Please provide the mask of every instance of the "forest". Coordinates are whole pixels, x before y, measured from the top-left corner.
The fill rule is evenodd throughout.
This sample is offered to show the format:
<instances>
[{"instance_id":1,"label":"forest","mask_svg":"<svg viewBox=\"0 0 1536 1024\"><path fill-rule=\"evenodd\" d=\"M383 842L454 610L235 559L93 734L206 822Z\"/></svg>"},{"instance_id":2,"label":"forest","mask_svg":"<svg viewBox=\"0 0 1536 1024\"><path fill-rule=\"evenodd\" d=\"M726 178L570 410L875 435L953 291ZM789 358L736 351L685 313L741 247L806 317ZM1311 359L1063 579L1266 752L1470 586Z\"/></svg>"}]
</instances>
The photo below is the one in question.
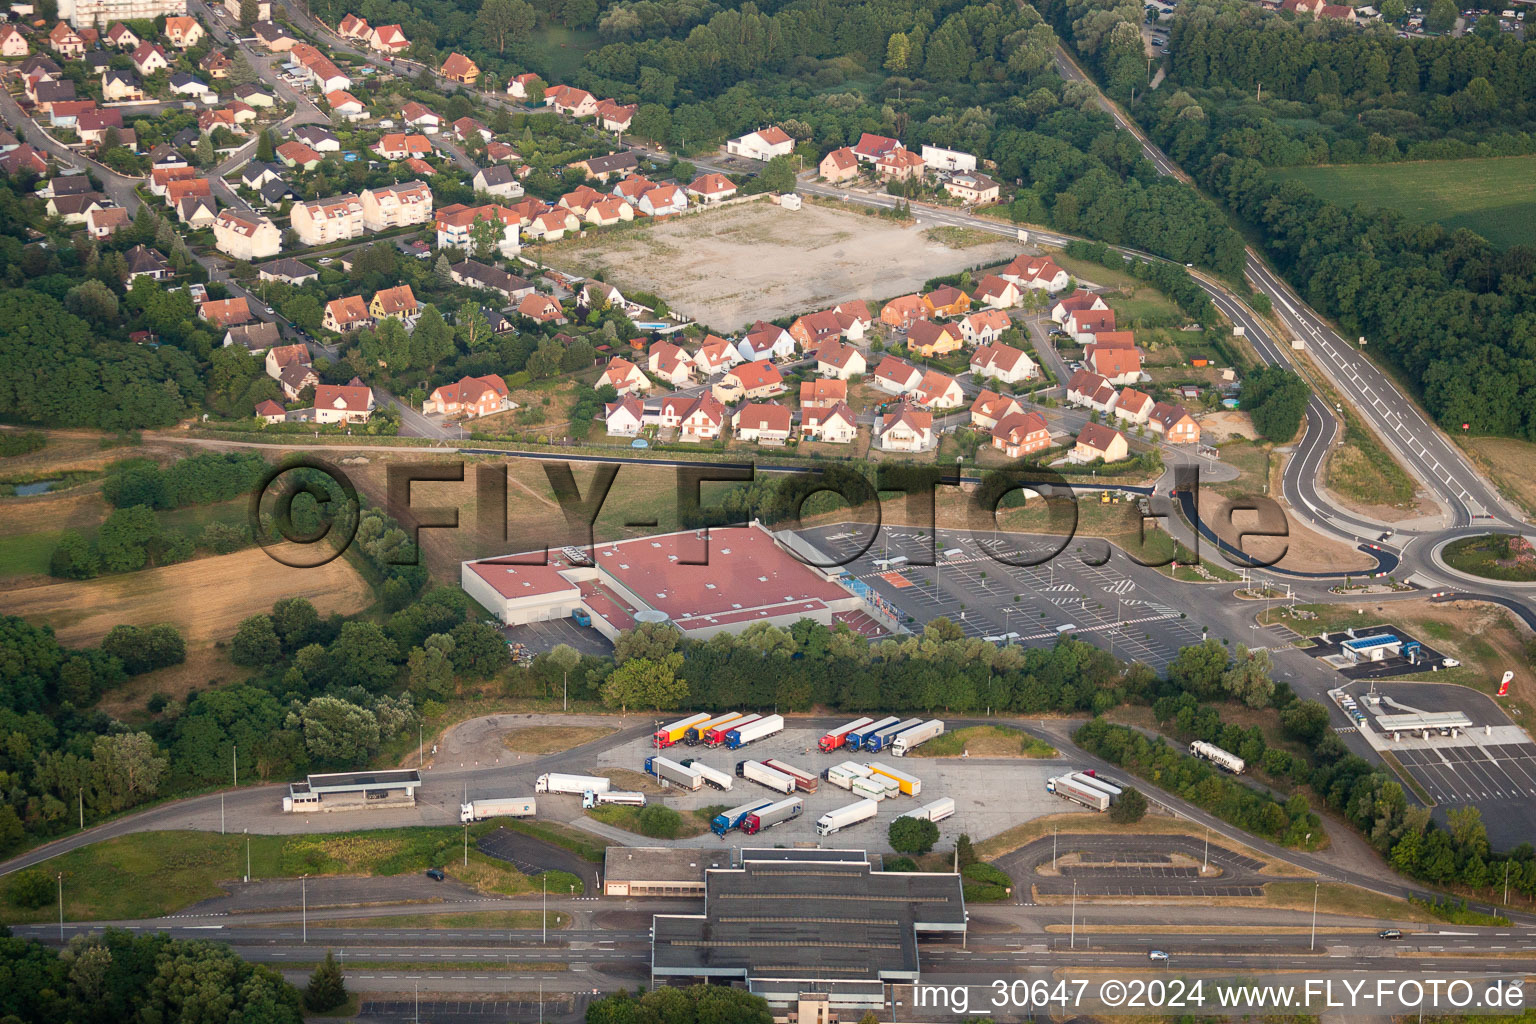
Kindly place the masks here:
<instances>
[{"instance_id":1,"label":"forest","mask_svg":"<svg viewBox=\"0 0 1536 1024\"><path fill-rule=\"evenodd\" d=\"M1501 250L1472 232L1415 224L1394 211L1340 206L1296 183L1277 183L1266 172L1279 165L1344 160L1472 156L1531 151L1530 122L1536 91L1536 51L1508 35L1401 39L1384 28L1300 24L1231 0L1188 0L1171 21L1169 79L1153 92L1142 92L1131 110L1157 143L1194 175L1198 183L1260 237L1266 254L1312 307L1338 322L1345 337L1363 336L1444 428L1536 439L1536 250L1523 245ZM1140 22L1140 7L1101 0L1051 0L1040 7L1118 97L1127 98L1130 82L1120 77L1106 38ZM1447 161L1440 173L1454 176L1455 164Z\"/></svg>"}]
</instances>

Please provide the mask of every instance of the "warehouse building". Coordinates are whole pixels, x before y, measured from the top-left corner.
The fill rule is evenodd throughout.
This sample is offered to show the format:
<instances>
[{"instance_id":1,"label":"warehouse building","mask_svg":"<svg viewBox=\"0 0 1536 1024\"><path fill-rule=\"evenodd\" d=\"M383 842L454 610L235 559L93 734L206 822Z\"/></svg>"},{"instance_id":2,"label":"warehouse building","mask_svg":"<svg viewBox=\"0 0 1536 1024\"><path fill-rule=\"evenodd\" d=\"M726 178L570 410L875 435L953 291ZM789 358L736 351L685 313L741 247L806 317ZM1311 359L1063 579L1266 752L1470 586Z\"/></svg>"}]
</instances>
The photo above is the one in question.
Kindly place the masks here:
<instances>
[{"instance_id":1,"label":"warehouse building","mask_svg":"<svg viewBox=\"0 0 1536 1024\"><path fill-rule=\"evenodd\" d=\"M797 1006L805 992L825 994L827 1012L842 1017L882 1007L886 984L908 984L920 981L919 942L963 943L968 919L959 875L875 871L862 850L745 849L737 867L707 869L704 913L695 915L656 915L653 920L652 983L742 983L777 1008Z\"/></svg>"},{"instance_id":2,"label":"warehouse building","mask_svg":"<svg viewBox=\"0 0 1536 1024\"><path fill-rule=\"evenodd\" d=\"M421 781L417 770L390 770L311 775L304 781L291 783L288 795L283 798L283 811L288 812L308 812L410 807L415 805L417 789Z\"/></svg>"},{"instance_id":3,"label":"warehouse building","mask_svg":"<svg viewBox=\"0 0 1536 1024\"><path fill-rule=\"evenodd\" d=\"M606 848L604 862L604 894L610 896L684 897L699 898L705 896L705 878L707 870L736 866L730 848L715 850L610 846Z\"/></svg>"}]
</instances>

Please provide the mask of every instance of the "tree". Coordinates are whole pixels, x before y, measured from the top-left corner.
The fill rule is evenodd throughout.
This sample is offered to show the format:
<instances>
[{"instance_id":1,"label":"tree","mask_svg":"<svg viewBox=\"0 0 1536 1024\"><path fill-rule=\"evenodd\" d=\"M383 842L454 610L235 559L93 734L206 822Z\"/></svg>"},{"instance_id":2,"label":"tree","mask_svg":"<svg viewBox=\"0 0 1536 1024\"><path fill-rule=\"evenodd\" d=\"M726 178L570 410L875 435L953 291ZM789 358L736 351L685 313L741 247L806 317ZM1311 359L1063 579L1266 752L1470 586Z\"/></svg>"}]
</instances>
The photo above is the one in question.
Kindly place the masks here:
<instances>
[{"instance_id":1,"label":"tree","mask_svg":"<svg viewBox=\"0 0 1536 1024\"><path fill-rule=\"evenodd\" d=\"M12 903L24 909L37 909L51 903L55 896L55 883L43 871L36 869L29 869L15 873L6 884L6 898Z\"/></svg>"},{"instance_id":2,"label":"tree","mask_svg":"<svg viewBox=\"0 0 1536 1024\"><path fill-rule=\"evenodd\" d=\"M108 572L130 572L143 567L148 559L147 546L159 536L159 527L152 511L144 505L136 505L128 508L119 508L111 514L99 529L96 543L103 568Z\"/></svg>"},{"instance_id":3,"label":"tree","mask_svg":"<svg viewBox=\"0 0 1536 1024\"><path fill-rule=\"evenodd\" d=\"M439 700L445 700L454 694L454 667L451 659L454 643L450 635L444 634L435 634L427 638L422 647L412 648L407 660L408 677L412 692Z\"/></svg>"},{"instance_id":4,"label":"tree","mask_svg":"<svg viewBox=\"0 0 1536 1024\"><path fill-rule=\"evenodd\" d=\"M329 650L329 660L337 681L343 685L358 685L375 692L382 690L395 680L396 672L395 660L398 656L396 645L375 622L352 621L343 625L335 642Z\"/></svg>"},{"instance_id":5,"label":"tree","mask_svg":"<svg viewBox=\"0 0 1536 1024\"><path fill-rule=\"evenodd\" d=\"M98 736L91 747L93 766L92 775L96 806L100 809L113 812L125 809L155 795L169 764L169 759L162 755L151 737L143 731L109 736Z\"/></svg>"},{"instance_id":6,"label":"tree","mask_svg":"<svg viewBox=\"0 0 1536 1024\"><path fill-rule=\"evenodd\" d=\"M1379 8L1382 19L1391 24L1395 24L1401 21L1406 13L1406 0L1383 0Z\"/></svg>"},{"instance_id":7,"label":"tree","mask_svg":"<svg viewBox=\"0 0 1536 1024\"><path fill-rule=\"evenodd\" d=\"M909 817L899 817L891 821L888 831L888 839L893 849L900 853L919 855L930 851L939 838L939 831L936 824L928 820Z\"/></svg>"},{"instance_id":8,"label":"tree","mask_svg":"<svg viewBox=\"0 0 1536 1024\"><path fill-rule=\"evenodd\" d=\"M488 345L496 339L479 304L472 300L467 300L461 306L455 316L455 332L460 343L472 353Z\"/></svg>"},{"instance_id":9,"label":"tree","mask_svg":"<svg viewBox=\"0 0 1536 1024\"><path fill-rule=\"evenodd\" d=\"M477 19L478 26L497 41L498 54L503 54L509 37L515 40L524 39L533 29L537 16L532 6L523 0L483 0Z\"/></svg>"},{"instance_id":10,"label":"tree","mask_svg":"<svg viewBox=\"0 0 1536 1024\"><path fill-rule=\"evenodd\" d=\"M555 646L546 656L548 663L562 674L562 710L566 710L569 678L569 672L580 664L581 656L575 649L564 643Z\"/></svg>"},{"instance_id":11,"label":"tree","mask_svg":"<svg viewBox=\"0 0 1536 1024\"><path fill-rule=\"evenodd\" d=\"M138 674L185 661L185 642L176 628L168 624L140 627L128 624L121 624L112 628L103 640L101 646L103 652L118 659L129 674Z\"/></svg>"},{"instance_id":12,"label":"tree","mask_svg":"<svg viewBox=\"0 0 1536 1024\"><path fill-rule=\"evenodd\" d=\"M676 672L682 665L682 654L672 653L658 662L645 658L634 658L617 667L601 688L602 700L609 706L619 706L625 714L630 704L662 710L675 707L687 697L689 684L676 678Z\"/></svg>"},{"instance_id":13,"label":"tree","mask_svg":"<svg viewBox=\"0 0 1536 1024\"><path fill-rule=\"evenodd\" d=\"M483 259L491 258L498 251L503 235L503 230L499 221L493 218L479 217L472 223L469 234L472 248L476 257Z\"/></svg>"},{"instance_id":14,"label":"tree","mask_svg":"<svg viewBox=\"0 0 1536 1024\"><path fill-rule=\"evenodd\" d=\"M341 970L335 959L332 951L328 949L324 959L316 968L311 977L303 996L304 1007L314 1012L321 1013L344 1005L348 998Z\"/></svg>"},{"instance_id":15,"label":"tree","mask_svg":"<svg viewBox=\"0 0 1536 1024\"><path fill-rule=\"evenodd\" d=\"M265 163L272 163L275 159L275 143L270 129L264 129L259 134L256 159Z\"/></svg>"},{"instance_id":16,"label":"tree","mask_svg":"<svg viewBox=\"0 0 1536 1024\"><path fill-rule=\"evenodd\" d=\"M1148 804L1145 797L1136 787L1125 787L1122 793L1109 811L1110 820L1118 824L1133 824L1140 821L1146 815Z\"/></svg>"},{"instance_id":17,"label":"tree","mask_svg":"<svg viewBox=\"0 0 1536 1024\"><path fill-rule=\"evenodd\" d=\"M1454 27L1459 16L1458 8L1454 0L1434 0L1425 16L1425 26L1427 30L1439 34L1446 33Z\"/></svg>"},{"instance_id":18,"label":"tree","mask_svg":"<svg viewBox=\"0 0 1536 1024\"><path fill-rule=\"evenodd\" d=\"M637 823L643 835L654 838L672 839L677 837L681 831L682 817L676 810L659 803L651 803L639 812Z\"/></svg>"},{"instance_id":19,"label":"tree","mask_svg":"<svg viewBox=\"0 0 1536 1024\"><path fill-rule=\"evenodd\" d=\"M773 158L766 164L759 176L760 182L767 191L782 193L794 192L796 181L793 158L787 155L782 155Z\"/></svg>"},{"instance_id":20,"label":"tree","mask_svg":"<svg viewBox=\"0 0 1536 1024\"><path fill-rule=\"evenodd\" d=\"M215 158L215 151L210 135L204 134L199 139L195 147L195 154L198 165L205 168L211 167Z\"/></svg>"},{"instance_id":21,"label":"tree","mask_svg":"<svg viewBox=\"0 0 1536 1024\"><path fill-rule=\"evenodd\" d=\"M95 550L78 531L71 529L62 532L58 543L50 559L50 574L56 577L68 579L87 579L96 576L100 568L100 562Z\"/></svg>"},{"instance_id":22,"label":"tree","mask_svg":"<svg viewBox=\"0 0 1536 1024\"><path fill-rule=\"evenodd\" d=\"M280 640L284 651L291 653L319 638L320 620L318 613L310 601L301 597L279 599L273 606L271 616L272 625Z\"/></svg>"},{"instance_id":23,"label":"tree","mask_svg":"<svg viewBox=\"0 0 1536 1024\"><path fill-rule=\"evenodd\" d=\"M112 323L118 319L119 305L116 295L104 284L97 280L87 280L69 290L65 297L65 306L69 311L101 325Z\"/></svg>"},{"instance_id":24,"label":"tree","mask_svg":"<svg viewBox=\"0 0 1536 1024\"><path fill-rule=\"evenodd\" d=\"M290 723L302 731L306 750L315 759L340 765L361 766L379 743L379 724L373 712L339 698L323 696L310 700L296 716L290 715Z\"/></svg>"},{"instance_id":25,"label":"tree","mask_svg":"<svg viewBox=\"0 0 1536 1024\"><path fill-rule=\"evenodd\" d=\"M259 614L248 617L241 622L231 643L231 660L238 665L254 667L271 665L281 657L282 645L273 625L272 619L267 614Z\"/></svg>"},{"instance_id":26,"label":"tree","mask_svg":"<svg viewBox=\"0 0 1536 1024\"><path fill-rule=\"evenodd\" d=\"M884 65L887 70L899 74L904 73L908 68L911 55L911 45L908 36L902 32L892 33L888 40L886 57Z\"/></svg>"},{"instance_id":27,"label":"tree","mask_svg":"<svg viewBox=\"0 0 1536 1024\"><path fill-rule=\"evenodd\" d=\"M956 849L956 856L959 866L962 870L966 867L978 861L971 841L968 834L962 834L957 838Z\"/></svg>"}]
</instances>

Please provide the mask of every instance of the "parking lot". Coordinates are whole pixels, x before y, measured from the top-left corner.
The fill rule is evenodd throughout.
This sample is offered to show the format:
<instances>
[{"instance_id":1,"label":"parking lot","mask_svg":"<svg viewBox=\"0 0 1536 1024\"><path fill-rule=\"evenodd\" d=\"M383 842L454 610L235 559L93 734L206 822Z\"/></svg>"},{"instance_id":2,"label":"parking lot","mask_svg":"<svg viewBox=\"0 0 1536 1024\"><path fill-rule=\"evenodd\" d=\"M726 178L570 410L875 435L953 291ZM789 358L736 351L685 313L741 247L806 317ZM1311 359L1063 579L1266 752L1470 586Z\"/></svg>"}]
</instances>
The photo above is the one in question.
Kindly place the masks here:
<instances>
[{"instance_id":1,"label":"parking lot","mask_svg":"<svg viewBox=\"0 0 1536 1024\"><path fill-rule=\"evenodd\" d=\"M1262 892L1261 862L1217 845L1207 846L1192 836L1164 835L1138 837L1065 834L1042 837L995 862L1014 879L1021 901L1033 890L1037 895L1057 897L1076 893L1080 896L1158 897L1183 896L1200 898L1261 896ZM1208 862L1214 870L1202 877L1200 866L1173 866L1175 853L1187 861ZM1077 863L1058 864L1052 873L1044 873L1056 858L1075 854Z\"/></svg>"},{"instance_id":2,"label":"parking lot","mask_svg":"<svg viewBox=\"0 0 1536 1024\"><path fill-rule=\"evenodd\" d=\"M593 628L577 626L571 619L559 619L550 621L503 627L502 631L509 643L523 644L529 656L545 653L562 643L571 646L583 655L605 655L612 652L613 645Z\"/></svg>"},{"instance_id":3,"label":"parking lot","mask_svg":"<svg viewBox=\"0 0 1536 1024\"><path fill-rule=\"evenodd\" d=\"M1417 643L1418 651L1412 660L1400 654L1385 657L1378 661L1363 661L1353 664L1347 664L1342 644L1352 639L1348 634L1341 632L1320 635L1313 638L1316 646L1306 649L1312 657L1336 659L1330 662L1348 680L1386 679L1421 673L1441 664L1445 659L1445 655L1416 636L1391 624L1377 624L1353 629L1356 639L1389 633L1402 642L1405 651Z\"/></svg>"},{"instance_id":4,"label":"parking lot","mask_svg":"<svg viewBox=\"0 0 1536 1024\"><path fill-rule=\"evenodd\" d=\"M1037 646L1051 646L1064 631L1109 650L1117 656L1163 668L1181 648L1203 640L1201 628L1183 614L1177 583L1132 561L1114 548L1104 565L1087 564L1103 558L1105 544L1088 539L1073 541L1064 551L1038 565L1020 566L1005 562L1040 560L1061 545L1059 539L1010 534L939 531L935 560L928 532L914 529L882 527L874 544L861 556L853 558L869 535L854 524L840 524L803 531L802 535L844 565L845 570L911 619L915 628L939 616L947 616L972 637ZM911 561L897 566L884 563L904 556ZM928 566L910 564L930 560L940 564Z\"/></svg>"}]
</instances>

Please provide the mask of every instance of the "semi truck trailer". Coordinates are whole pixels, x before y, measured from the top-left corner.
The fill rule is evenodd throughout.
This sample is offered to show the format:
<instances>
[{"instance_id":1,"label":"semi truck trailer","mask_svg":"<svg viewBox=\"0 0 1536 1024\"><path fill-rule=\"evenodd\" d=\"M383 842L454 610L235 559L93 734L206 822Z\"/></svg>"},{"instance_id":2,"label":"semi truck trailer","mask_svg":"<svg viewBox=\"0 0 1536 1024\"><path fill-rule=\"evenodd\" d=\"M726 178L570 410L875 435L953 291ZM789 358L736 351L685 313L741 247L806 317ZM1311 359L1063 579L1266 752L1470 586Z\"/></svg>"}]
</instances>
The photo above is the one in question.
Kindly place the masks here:
<instances>
[{"instance_id":1,"label":"semi truck trailer","mask_svg":"<svg viewBox=\"0 0 1536 1024\"><path fill-rule=\"evenodd\" d=\"M768 767L789 776L794 780L799 791L807 793L815 793L819 787L819 776L798 768L776 759L768 759L761 762Z\"/></svg>"},{"instance_id":2,"label":"semi truck trailer","mask_svg":"<svg viewBox=\"0 0 1536 1024\"><path fill-rule=\"evenodd\" d=\"M1240 757L1212 744L1198 740L1191 742L1188 752L1193 756L1211 761L1219 767L1234 774L1242 774L1245 769L1245 761Z\"/></svg>"},{"instance_id":3,"label":"semi truck trailer","mask_svg":"<svg viewBox=\"0 0 1536 1024\"><path fill-rule=\"evenodd\" d=\"M723 837L730 831L739 827L748 815L772 805L774 801L766 798L760 798L735 807L718 814L712 819L710 827L715 834Z\"/></svg>"},{"instance_id":4,"label":"semi truck trailer","mask_svg":"<svg viewBox=\"0 0 1536 1024\"><path fill-rule=\"evenodd\" d=\"M1080 772L1073 775L1074 780L1081 784L1105 793L1109 797L1112 804L1119 798L1123 791L1119 786L1114 785L1086 772Z\"/></svg>"},{"instance_id":5,"label":"semi truck trailer","mask_svg":"<svg viewBox=\"0 0 1536 1024\"><path fill-rule=\"evenodd\" d=\"M907 817L930 821L936 823L952 816L955 812L955 803L953 799L945 797L896 816Z\"/></svg>"},{"instance_id":6,"label":"semi truck trailer","mask_svg":"<svg viewBox=\"0 0 1536 1024\"><path fill-rule=\"evenodd\" d=\"M537 777L535 788L537 793L579 794L589 791L602 793L611 790L610 780L605 777L551 773Z\"/></svg>"},{"instance_id":7,"label":"semi truck trailer","mask_svg":"<svg viewBox=\"0 0 1536 1024\"><path fill-rule=\"evenodd\" d=\"M1075 781L1070 774L1047 780L1046 787L1047 791L1065 799L1076 802L1092 810L1100 812L1107 811L1110 804L1109 796L1101 790L1085 786Z\"/></svg>"},{"instance_id":8,"label":"semi truck trailer","mask_svg":"<svg viewBox=\"0 0 1536 1024\"><path fill-rule=\"evenodd\" d=\"M647 799L644 793L632 791L616 791L610 790L606 792L588 791L583 794L583 809L589 809L610 804L625 806L646 807Z\"/></svg>"},{"instance_id":9,"label":"semi truck trailer","mask_svg":"<svg viewBox=\"0 0 1536 1024\"><path fill-rule=\"evenodd\" d=\"M745 716L739 712L731 712L690 727L684 732L683 741L686 745L693 746L706 740L709 733L716 728L729 727L734 725Z\"/></svg>"},{"instance_id":10,"label":"semi truck trailer","mask_svg":"<svg viewBox=\"0 0 1536 1024\"><path fill-rule=\"evenodd\" d=\"M653 735L653 745L659 749L664 749L673 745L682 740L689 728L710 720L713 716L708 713L699 713L664 726Z\"/></svg>"},{"instance_id":11,"label":"semi truck trailer","mask_svg":"<svg viewBox=\"0 0 1536 1024\"><path fill-rule=\"evenodd\" d=\"M729 749L735 750L752 742L772 736L782 732L784 725L783 716L775 714L760 718L746 726L732 726L726 734L726 744Z\"/></svg>"},{"instance_id":12,"label":"semi truck trailer","mask_svg":"<svg viewBox=\"0 0 1536 1024\"><path fill-rule=\"evenodd\" d=\"M754 714L747 714L733 722L710 730L704 741L707 747L712 748L718 747L726 742L728 733L732 730L747 726L759 720L762 716Z\"/></svg>"},{"instance_id":13,"label":"semi truck trailer","mask_svg":"<svg viewBox=\"0 0 1536 1024\"><path fill-rule=\"evenodd\" d=\"M891 755L897 757L905 756L908 752L924 742L944 733L946 724L940 720L929 720L897 734L891 744L890 749Z\"/></svg>"},{"instance_id":14,"label":"semi truck trailer","mask_svg":"<svg viewBox=\"0 0 1536 1024\"><path fill-rule=\"evenodd\" d=\"M679 763L700 773L705 784L723 791L728 791L732 788L733 782L732 776L706 765L694 758L686 758Z\"/></svg>"},{"instance_id":15,"label":"semi truck trailer","mask_svg":"<svg viewBox=\"0 0 1536 1024\"><path fill-rule=\"evenodd\" d=\"M756 834L773 826L798 817L803 812L804 802L801 797L795 796L774 803L764 809L747 814L741 825L741 830L747 834Z\"/></svg>"},{"instance_id":16,"label":"semi truck trailer","mask_svg":"<svg viewBox=\"0 0 1536 1024\"><path fill-rule=\"evenodd\" d=\"M818 745L821 750L829 753L842 748L849 734L856 730L874 723L872 718L864 717L855 720L828 732L818 741Z\"/></svg>"},{"instance_id":17,"label":"semi truck trailer","mask_svg":"<svg viewBox=\"0 0 1536 1024\"><path fill-rule=\"evenodd\" d=\"M866 737L881 730L897 724L901 720L893 715L851 730L845 737L845 745L848 750L856 751L861 749Z\"/></svg>"},{"instance_id":18,"label":"semi truck trailer","mask_svg":"<svg viewBox=\"0 0 1536 1024\"><path fill-rule=\"evenodd\" d=\"M850 789L853 783L872 774L867 767L852 761L847 761L827 769L824 776L828 782L841 788Z\"/></svg>"},{"instance_id":19,"label":"semi truck trailer","mask_svg":"<svg viewBox=\"0 0 1536 1024\"><path fill-rule=\"evenodd\" d=\"M736 770L736 776L761 784L784 795L792 793L796 787L794 779L757 761L748 760L738 763Z\"/></svg>"},{"instance_id":20,"label":"semi truck trailer","mask_svg":"<svg viewBox=\"0 0 1536 1024\"><path fill-rule=\"evenodd\" d=\"M912 718L900 721L893 725L866 736L861 742L861 751L872 753L878 753L887 748L897 735L909 729L922 724L923 720L918 718Z\"/></svg>"},{"instance_id":21,"label":"semi truck trailer","mask_svg":"<svg viewBox=\"0 0 1536 1024\"><path fill-rule=\"evenodd\" d=\"M467 823L480 821L495 817L530 817L536 815L536 802L534 798L507 798L476 800L461 804L461 822Z\"/></svg>"},{"instance_id":22,"label":"semi truck trailer","mask_svg":"<svg viewBox=\"0 0 1536 1024\"><path fill-rule=\"evenodd\" d=\"M902 794L915 797L921 793L921 780L914 776L878 762L870 762L867 766L876 774L884 776L896 782Z\"/></svg>"},{"instance_id":23,"label":"semi truck trailer","mask_svg":"<svg viewBox=\"0 0 1536 1024\"><path fill-rule=\"evenodd\" d=\"M645 771L658 779L665 780L683 789L694 791L702 787L703 777L700 771L659 755L645 758L644 767Z\"/></svg>"},{"instance_id":24,"label":"semi truck trailer","mask_svg":"<svg viewBox=\"0 0 1536 1024\"><path fill-rule=\"evenodd\" d=\"M878 812L879 803L870 799L863 799L826 813L816 823L816 831L819 836L831 835L845 828L874 818Z\"/></svg>"},{"instance_id":25,"label":"semi truck trailer","mask_svg":"<svg viewBox=\"0 0 1536 1024\"><path fill-rule=\"evenodd\" d=\"M881 801L898 792L894 788L888 789L884 783L890 781L873 775L869 777L856 779L849 788L854 796Z\"/></svg>"}]
</instances>

